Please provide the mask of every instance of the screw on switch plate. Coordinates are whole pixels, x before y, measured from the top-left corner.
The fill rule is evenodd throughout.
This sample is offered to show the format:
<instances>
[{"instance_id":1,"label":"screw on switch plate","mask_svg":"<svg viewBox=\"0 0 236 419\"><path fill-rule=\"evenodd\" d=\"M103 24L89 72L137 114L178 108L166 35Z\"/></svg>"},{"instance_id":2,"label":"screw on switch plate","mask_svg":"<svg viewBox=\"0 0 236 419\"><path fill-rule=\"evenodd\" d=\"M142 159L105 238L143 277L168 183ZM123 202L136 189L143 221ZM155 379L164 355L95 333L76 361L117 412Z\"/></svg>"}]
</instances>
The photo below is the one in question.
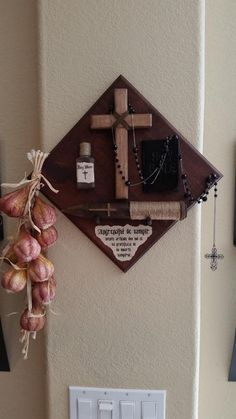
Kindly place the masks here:
<instances>
[{"instance_id":1,"label":"screw on switch plate","mask_svg":"<svg viewBox=\"0 0 236 419\"><path fill-rule=\"evenodd\" d=\"M70 419L166 419L165 411L166 391L164 390L119 389L107 388L72 387L69 387L70 399Z\"/></svg>"}]
</instances>

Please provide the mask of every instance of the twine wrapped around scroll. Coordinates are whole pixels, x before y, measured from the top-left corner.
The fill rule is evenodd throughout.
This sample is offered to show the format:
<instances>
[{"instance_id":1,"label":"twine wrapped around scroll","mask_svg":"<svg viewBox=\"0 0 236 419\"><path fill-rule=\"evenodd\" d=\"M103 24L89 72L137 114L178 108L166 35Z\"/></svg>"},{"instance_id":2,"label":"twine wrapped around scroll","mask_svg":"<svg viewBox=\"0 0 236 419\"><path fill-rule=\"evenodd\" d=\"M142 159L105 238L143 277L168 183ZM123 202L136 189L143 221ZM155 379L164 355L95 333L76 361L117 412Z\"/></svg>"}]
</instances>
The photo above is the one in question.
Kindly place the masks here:
<instances>
[{"instance_id":1,"label":"twine wrapped around scroll","mask_svg":"<svg viewBox=\"0 0 236 419\"><path fill-rule=\"evenodd\" d=\"M130 218L133 220L143 220L147 218L151 218L153 220L181 220L187 217L187 209L186 205L184 201L166 201L152 202L148 202L130 201Z\"/></svg>"}]
</instances>

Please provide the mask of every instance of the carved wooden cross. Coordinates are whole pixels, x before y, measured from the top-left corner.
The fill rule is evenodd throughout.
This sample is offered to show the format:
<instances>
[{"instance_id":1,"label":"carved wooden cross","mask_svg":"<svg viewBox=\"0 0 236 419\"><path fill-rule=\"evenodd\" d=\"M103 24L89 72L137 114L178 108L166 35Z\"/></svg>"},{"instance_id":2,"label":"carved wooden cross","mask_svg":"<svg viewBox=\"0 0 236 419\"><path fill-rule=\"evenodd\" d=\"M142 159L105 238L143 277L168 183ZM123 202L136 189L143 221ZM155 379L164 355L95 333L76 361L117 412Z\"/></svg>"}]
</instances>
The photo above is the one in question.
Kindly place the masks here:
<instances>
[{"instance_id":1,"label":"carved wooden cross","mask_svg":"<svg viewBox=\"0 0 236 419\"><path fill-rule=\"evenodd\" d=\"M134 128L146 128L152 126L152 114L134 114L132 115L128 113L128 90L124 88L114 89L114 113L105 115L91 115L91 129L114 129L115 139L117 147L117 157L120 163L122 170L122 177L119 172L121 170L116 166L116 199L128 199L128 188L124 181L128 179L128 130L134 126ZM125 180L121 178L124 176Z\"/></svg>"}]
</instances>

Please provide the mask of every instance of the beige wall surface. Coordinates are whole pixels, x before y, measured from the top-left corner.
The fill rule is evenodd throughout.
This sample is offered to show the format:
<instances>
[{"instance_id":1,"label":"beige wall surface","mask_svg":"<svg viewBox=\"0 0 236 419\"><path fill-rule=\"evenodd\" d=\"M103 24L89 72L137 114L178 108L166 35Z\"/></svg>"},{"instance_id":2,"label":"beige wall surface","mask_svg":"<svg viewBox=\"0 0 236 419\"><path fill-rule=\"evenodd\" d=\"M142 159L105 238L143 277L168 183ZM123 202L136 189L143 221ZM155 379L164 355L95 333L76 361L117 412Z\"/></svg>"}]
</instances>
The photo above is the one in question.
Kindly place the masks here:
<instances>
[{"instance_id":1,"label":"beige wall surface","mask_svg":"<svg viewBox=\"0 0 236 419\"><path fill-rule=\"evenodd\" d=\"M42 128L42 141L45 149L50 150L84 113L111 82L122 72L193 144L200 147L203 96L202 57L203 18L201 1L183 0L134 1L82 0L69 2L34 0L0 0L0 35L1 39L0 94L1 107L0 124L1 178L5 181L20 179L27 167L25 153L40 142L39 128ZM167 419L188 419L197 417L195 399L197 385L198 299L198 216L195 211L148 252L128 274L123 274L60 214L58 226L60 239L51 256L55 259L59 284L56 308L60 316L50 318L49 333L47 339L50 418L64 419L67 415L67 388L69 384L98 386L167 388ZM219 186L217 237L219 250L226 255L215 274L210 271L207 262L202 259L202 287L200 401L199 419L234 419L236 410L235 383L227 383L235 326L235 250L232 245L233 207L236 127L235 123L236 93L235 79L236 7L234 0L206 0L206 92L204 153L225 175ZM1 312L12 371L8 373L0 372L0 417L12 419L45 419L46 394L44 342L42 335L31 347L29 361L22 362L18 340L18 318L6 318L5 314L21 307L18 299L1 292ZM201 258L210 249L212 229L212 198L203 211ZM37 29L36 4L39 12L40 51L37 51ZM39 76L37 72L37 54L40 58ZM38 105L38 91L42 101ZM8 232L14 227L10 222Z\"/></svg>"},{"instance_id":2,"label":"beige wall surface","mask_svg":"<svg viewBox=\"0 0 236 419\"><path fill-rule=\"evenodd\" d=\"M26 153L33 147L37 147L39 143L37 93L38 95L37 72L37 47L36 36L37 24L35 4L34 0L0 0L0 38L1 42L0 57L0 160L1 181L15 182L23 178L25 171L29 171L31 166L27 164ZM45 419L45 360L43 335L39 336L38 340L31 345L30 352L30 357L28 361L23 360L21 354L21 347L19 343L19 315L6 318L6 314L17 310L21 311L24 305L23 301L16 296L8 295L1 289L0 296L1 314L10 364L11 372L0 372L0 419ZM10 221L6 232L7 236L13 228L13 221Z\"/></svg>"},{"instance_id":3,"label":"beige wall surface","mask_svg":"<svg viewBox=\"0 0 236 419\"><path fill-rule=\"evenodd\" d=\"M232 0L206 0L206 91L204 153L223 173L224 177L219 184L219 192L217 218L217 243L219 251L225 255L216 272L210 272L207 261L202 261L202 283L201 346L200 392L200 419L236 419L236 383L227 382L232 352L236 321L236 285L235 262L236 250L233 246L233 216L235 181L236 129L236 2ZM212 230L213 198L204 208L202 220L202 256L210 250L212 241Z\"/></svg>"},{"instance_id":4,"label":"beige wall surface","mask_svg":"<svg viewBox=\"0 0 236 419\"><path fill-rule=\"evenodd\" d=\"M60 316L50 316L47 340L49 400L50 418L65 419L68 415L68 385L149 388L167 389L167 419L191 419L197 417L196 406L198 371L199 300L199 213L197 209L192 211L187 220L176 226L126 274L121 273L96 247L60 213L58 222L59 238L56 246L50 250L50 258L55 261L58 283L58 292L55 310L60 312ZM133 84L198 148L201 144L203 89L203 1L187 0L112 1L108 0L92 1L78 0L64 1L52 0L38 2L40 18L40 79L42 142L45 150L51 150L118 75L122 73Z\"/></svg>"}]
</instances>

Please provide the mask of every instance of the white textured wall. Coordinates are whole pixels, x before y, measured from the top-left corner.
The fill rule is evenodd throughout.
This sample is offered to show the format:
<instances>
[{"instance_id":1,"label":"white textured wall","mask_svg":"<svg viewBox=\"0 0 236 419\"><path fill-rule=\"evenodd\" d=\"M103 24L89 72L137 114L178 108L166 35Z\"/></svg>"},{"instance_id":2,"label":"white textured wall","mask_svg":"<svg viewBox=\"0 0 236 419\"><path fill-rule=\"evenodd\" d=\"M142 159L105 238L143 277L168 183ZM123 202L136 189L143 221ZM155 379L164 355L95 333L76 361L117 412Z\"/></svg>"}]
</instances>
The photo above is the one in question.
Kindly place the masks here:
<instances>
[{"instance_id":1,"label":"white textured wall","mask_svg":"<svg viewBox=\"0 0 236 419\"><path fill-rule=\"evenodd\" d=\"M37 147L39 143L37 61L37 20L35 4L34 0L0 0L0 36L1 42L0 59L0 165L1 181L8 182L17 181L23 178L25 171L30 171L30 166L27 162L26 153L33 147ZM22 359L19 341L20 332L19 315L6 318L6 314L17 310L21 311L24 306L22 298L8 294L1 289L0 294L1 315L4 328L9 359L12 372L0 372L0 419L45 419L45 369L44 342L42 334L38 336L37 343L33 342L30 349L30 358L27 362ZM14 230L12 219L8 224L9 228L5 230L6 234Z\"/></svg>"},{"instance_id":2,"label":"white textured wall","mask_svg":"<svg viewBox=\"0 0 236 419\"><path fill-rule=\"evenodd\" d=\"M75 385L150 388L168 389L167 410L169 419L187 419L196 418L196 399L198 360L199 260L198 256L199 240L199 215L195 209L186 220L174 228L156 245L126 274L122 273L73 225L60 214L58 225L60 238L57 244L50 252L50 257L55 261L58 283L58 292L56 310L61 313L60 317L50 316L47 342L50 419L66 419L68 409L67 385ZM77 121L117 76L121 73L127 78L196 146L200 146L201 138L203 80L202 67L203 1L191 0L162 0L134 1L96 0L46 1L38 1L40 17L41 79L41 106L42 142L45 150L50 150Z\"/></svg>"},{"instance_id":3,"label":"white textured wall","mask_svg":"<svg viewBox=\"0 0 236 419\"><path fill-rule=\"evenodd\" d=\"M201 339L200 400L200 419L236 419L236 383L227 382L232 353L234 336L236 324L236 277L235 260L236 250L233 246L233 213L235 188L236 136L236 120L235 116L236 104L236 77L235 73L236 65L236 4L234 0L206 0L206 95L205 118L204 153L225 175L219 185L217 232L217 243L219 250L225 257L216 272L211 272L206 261L202 263L202 306ZM213 200L211 199L208 205L204 208L202 220L202 256L210 249L212 238L212 228Z\"/></svg>"}]
</instances>

